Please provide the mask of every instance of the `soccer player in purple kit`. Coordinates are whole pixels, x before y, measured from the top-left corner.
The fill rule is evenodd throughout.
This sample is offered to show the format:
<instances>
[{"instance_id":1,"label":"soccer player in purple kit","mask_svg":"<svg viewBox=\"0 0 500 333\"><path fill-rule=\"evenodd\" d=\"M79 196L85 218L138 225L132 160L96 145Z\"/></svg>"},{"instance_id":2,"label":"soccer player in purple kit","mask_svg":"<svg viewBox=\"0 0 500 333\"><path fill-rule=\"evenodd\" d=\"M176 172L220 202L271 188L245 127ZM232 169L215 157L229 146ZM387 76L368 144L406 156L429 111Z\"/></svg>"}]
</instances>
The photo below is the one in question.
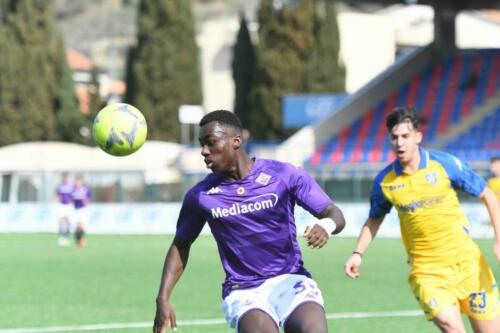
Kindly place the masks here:
<instances>
[{"instance_id":1,"label":"soccer player in purple kit","mask_svg":"<svg viewBox=\"0 0 500 333\"><path fill-rule=\"evenodd\" d=\"M63 174L61 184L57 187L56 192L56 199L58 203L57 207L58 229L59 238L58 239L58 245L67 247L70 233L70 220L73 210L71 195L73 191L73 185L69 178L68 174Z\"/></svg>"},{"instance_id":2,"label":"soccer player in purple kit","mask_svg":"<svg viewBox=\"0 0 500 333\"><path fill-rule=\"evenodd\" d=\"M74 234L77 248L79 249L86 245L85 229L88 224L89 220L89 216L88 205L92 198L91 192L89 188L85 185L82 177L78 176L75 181L75 185L71 197L74 204L74 218L76 224Z\"/></svg>"},{"instance_id":3,"label":"soccer player in purple kit","mask_svg":"<svg viewBox=\"0 0 500 333\"><path fill-rule=\"evenodd\" d=\"M313 225L306 228L304 235L310 248L320 248L325 245L331 234L338 234L346 226L343 214L312 178L302 169L287 163L250 157L245 153L242 138L242 127L239 119L234 113L224 110L209 112L201 121L199 138L201 153L208 168L213 172L186 193L178 220L176 234L166 256L159 290L156 301L157 307L153 329L153 333L164 333L168 327L176 331L176 317L174 309L169 301L173 288L186 267L191 245L207 222L218 245L219 254L226 276L222 290L223 303L222 307L228 324L240 333L259 332L277 332L281 329L288 333L322 333L328 331L321 292L303 265L300 249L296 237L296 227L293 213L296 202L318 219Z\"/></svg>"}]
</instances>

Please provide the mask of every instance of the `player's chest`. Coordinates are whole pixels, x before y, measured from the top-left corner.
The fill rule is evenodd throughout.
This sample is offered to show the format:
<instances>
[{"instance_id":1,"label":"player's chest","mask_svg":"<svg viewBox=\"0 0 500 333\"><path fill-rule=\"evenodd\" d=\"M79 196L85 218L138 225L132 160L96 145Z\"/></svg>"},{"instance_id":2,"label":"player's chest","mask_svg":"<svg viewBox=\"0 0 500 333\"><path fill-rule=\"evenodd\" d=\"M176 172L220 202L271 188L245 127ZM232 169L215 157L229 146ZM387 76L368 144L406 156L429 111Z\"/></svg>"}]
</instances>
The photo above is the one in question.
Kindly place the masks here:
<instances>
[{"instance_id":1,"label":"player's chest","mask_svg":"<svg viewBox=\"0 0 500 333\"><path fill-rule=\"evenodd\" d=\"M88 189L84 188L80 189L78 189L73 191L72 194L72 198L78 200L79 200L87 198L88 194Z\"/></svg>"},{"instance_id":2,"label":"player's chest","mask_svg":"<svg viewBox=\"0 0 500 333\"><path fill-rule=\"evenodd\" d=\"M74 189L73 186L69 185L63 185L59 187L58 192L63 195L67 195L72 193Z\"/></svg>"},{"instance_id":3,"label":"player's chest","mask_svg":"<svg viewBox=\"0 0 500 333\"><path fill-rule=\"evenodd\" d=\"M200 202L202 210L209 216L215 219L222 218L227 218L232 216L268 214L276 210L272 209L281 205L284 201L288 200L288 192L285 186L281 182L277 181L265 184L245 183L239 183L214 186L202 193Z\"/></svg>"},{"instance_id":4,"label":"player's chest","mask_svg":"<svg viewBox=\"0 0 500 333\"><path fill-rule=\"evenodd\" d=\"M422 169L410 175L406 174L402 174L388 181L382 183L382 189L387 199L396 206L403 205L412 202L424 200L436 200L447 195L449 191L453 191L448 175L440 170L430 170Z\"/></svg>"}]
</instances>

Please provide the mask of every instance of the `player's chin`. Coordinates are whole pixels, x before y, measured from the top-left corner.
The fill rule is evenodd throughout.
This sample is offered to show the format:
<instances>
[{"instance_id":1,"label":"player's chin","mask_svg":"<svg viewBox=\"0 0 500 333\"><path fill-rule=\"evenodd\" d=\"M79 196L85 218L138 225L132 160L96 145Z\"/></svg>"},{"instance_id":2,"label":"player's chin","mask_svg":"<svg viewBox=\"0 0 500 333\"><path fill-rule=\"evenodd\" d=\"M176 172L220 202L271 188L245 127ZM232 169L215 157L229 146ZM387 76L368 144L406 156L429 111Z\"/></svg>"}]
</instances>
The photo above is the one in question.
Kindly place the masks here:
<instances>
[{"instance_id":1,"label":"player's chin","mask_svg":"<svg viewBox=\"0 0 500 333\"><path fill-rule=\"evenodd\" d=\"M216 165L212 162L211 162L206 165L207 169L211 170L213 172L217 172L218 169Z\"/></svg>"},{"instance_id":2,"label":"player's chin","mask_svg":"<svg viewBox=\"0 0 500 333\"><path fill-rule=\"evenodd\" d=\"M396 152L396 156L399 161L402 162L408 162L409 160L409 154L408 154L405 152Z\"/></svg>"}]
</instances>

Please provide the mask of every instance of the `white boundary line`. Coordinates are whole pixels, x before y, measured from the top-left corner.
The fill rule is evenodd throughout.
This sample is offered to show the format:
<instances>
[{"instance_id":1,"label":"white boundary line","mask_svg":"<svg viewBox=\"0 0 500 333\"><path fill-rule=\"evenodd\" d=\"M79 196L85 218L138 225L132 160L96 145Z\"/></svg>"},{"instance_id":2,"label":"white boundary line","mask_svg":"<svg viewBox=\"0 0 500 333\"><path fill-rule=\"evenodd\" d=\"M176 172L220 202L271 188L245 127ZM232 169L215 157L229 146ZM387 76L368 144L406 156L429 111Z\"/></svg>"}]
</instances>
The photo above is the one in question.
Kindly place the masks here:
<instances>
[{"instance_id":1,"label":"white boundary line","mask_svg":"<svg viewBox=\"0 0 500 333\"><path fill-rule=\"evenodd\" d=\"M42 333L65 332L78 332L87 331L110 330L141 328L147 328L152 327L152 321L148 322L115 323L101 324L92 324L65 326L40 327L22 328L0 328L0 333ZM366 312L355 312L333 313L327 314L327 319L341 319L364 318L397 317L412 317L424 315L421 310L405 310L403 311L388 311ZM201 319L199 320L179 320L177 323L179 327L184 326L220 325L226 323L226 321L222 319Z\"/></svg>"}]
</instances>

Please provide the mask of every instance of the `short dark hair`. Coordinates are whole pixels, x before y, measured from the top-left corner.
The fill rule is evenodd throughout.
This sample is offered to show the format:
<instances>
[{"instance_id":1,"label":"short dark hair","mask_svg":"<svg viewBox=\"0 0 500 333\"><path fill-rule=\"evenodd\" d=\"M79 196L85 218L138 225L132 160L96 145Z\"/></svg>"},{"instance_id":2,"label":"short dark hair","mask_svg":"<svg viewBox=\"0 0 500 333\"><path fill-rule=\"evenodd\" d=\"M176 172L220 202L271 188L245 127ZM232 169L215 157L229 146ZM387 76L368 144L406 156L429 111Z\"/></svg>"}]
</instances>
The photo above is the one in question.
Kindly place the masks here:
<instances>
[{"instance_id":1,"label":"short dark hair","mask_svg":"<svg viewBox=\"0 0 500 333\"><path fill-rule=\"evenodd\" d=\"M420 125L424 123L424 119L420 113L418 113L414 107L396 107L386 118L386 126L389 132L390 132L395 125L405 122L411 122L414 129L419 130Z\"/></svg>"},{"instance_id":2,"label":"short dark hair","mask_svg":"<svg viewBox=\"0 0 500 333\"><path fill-rule=\"evenodd\" d=\"M500 163L500 156L495 156L491 158L490 161L492 163L499 161Z\"/></svg>"},{"instance_id":3,"label":"short dark hair","mask_svg":"<svg viewBox=\"0 0 500 333\"><path fill-rule=\"evenodd\" d=\"M206 114L199 122L199 126L201 127L208 123L213 122L217 122L222 125L232 127L240 132L242 131L242 125L240 120L236 114L230 111L226 110L216 110Z\"/></svg>"}]
</instances>

